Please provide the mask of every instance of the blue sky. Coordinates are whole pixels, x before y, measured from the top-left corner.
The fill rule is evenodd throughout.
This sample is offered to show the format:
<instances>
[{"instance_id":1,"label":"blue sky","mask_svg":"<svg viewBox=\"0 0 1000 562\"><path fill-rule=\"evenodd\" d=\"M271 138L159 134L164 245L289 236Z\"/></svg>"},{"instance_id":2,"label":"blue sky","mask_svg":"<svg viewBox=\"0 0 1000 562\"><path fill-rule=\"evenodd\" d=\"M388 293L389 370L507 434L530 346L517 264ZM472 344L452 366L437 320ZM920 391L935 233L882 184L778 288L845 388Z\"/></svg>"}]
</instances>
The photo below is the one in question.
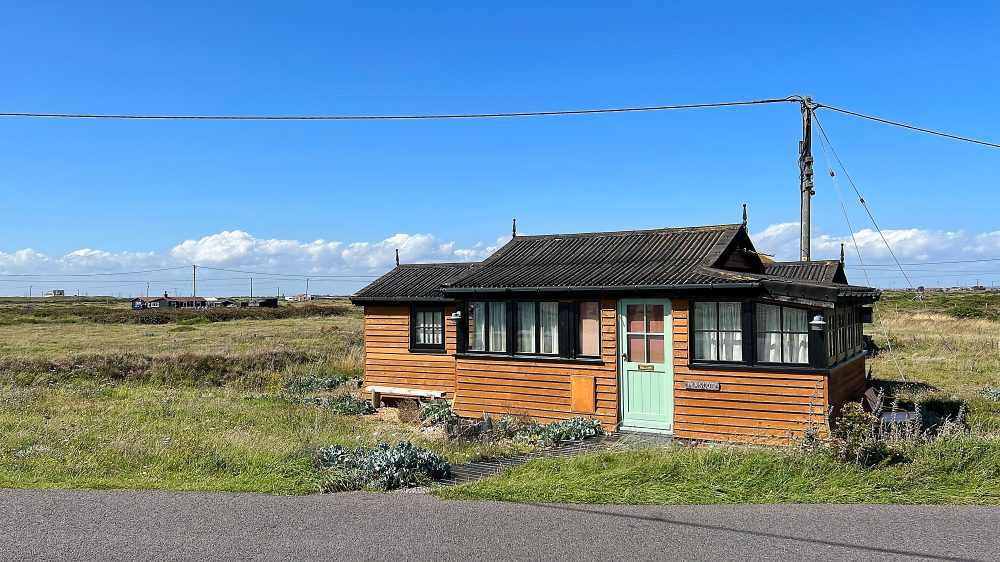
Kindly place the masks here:
<instances>
[{"instance_id":1,"label":"blue sky","mask_svg":"<svg viewBox=\"0 0 1000 562\"><path fill-rule=\"evenodd\" d=\"M799 3L516 3L144 3L8 2L0 28L0 48L5 52L0 111L189 114L386 114L526 111L743 100L809 94L820 102L987 140L1000 141L1000 110L994 102L1000 81L1000 44L994 40L1000 5L990 2L846 2L803 6ZM200 264L290 273L375 275L390 267L392 246L404 246L403 261L479 258L508 233L512 216L526 233L625 229L736 222L746 201L759 248L793 260L798 204L796 148L800 125L797 105L779 105L619 115L466 121L280 123L150 122L0 119L0 202L7 211L0 226L0 271L49 275ZM999 257L997 169L1000 151L924 135L822 111L820 117L853 177L906 262ZM833 257L848 231L817 144L817 193L813 213L818 257ZM913 274L921 284L1000 280L999 261L955 268L929 267ZM322 281L317 291L349 292L363 283ZM855 201L847 199L856 232L871 225ZM874 240L863 248L874 263L889 260ZM105 291L134 292L138 278L130 278ZM0 293L21 294L26 283L7 281ZM883 271L873 281L887 286L900 280ZM232 294L243 282L229 288L221 279L213 290Z\"/></svg>"}]
</instances>

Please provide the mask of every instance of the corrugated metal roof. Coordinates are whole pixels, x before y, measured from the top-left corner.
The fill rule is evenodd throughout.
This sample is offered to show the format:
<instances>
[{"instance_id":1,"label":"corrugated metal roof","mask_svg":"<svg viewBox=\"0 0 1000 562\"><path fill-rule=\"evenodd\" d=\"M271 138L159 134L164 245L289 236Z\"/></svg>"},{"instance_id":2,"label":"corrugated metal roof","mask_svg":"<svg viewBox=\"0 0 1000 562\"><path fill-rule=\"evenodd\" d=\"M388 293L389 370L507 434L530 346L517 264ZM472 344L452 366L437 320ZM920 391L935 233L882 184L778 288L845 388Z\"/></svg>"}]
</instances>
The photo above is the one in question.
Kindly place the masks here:
<instances>
[{"instance_id":1,"label":"corrugated metal roof","mask_svg":"<svg viewBox=\"0 0 1000 562\"><path fill-rule=\"evenodd\" d=\"M548 287L649 286L680 285L733 282L731 278L709 268L721 255L741 230L742 225L727 225L633 231L516 237L487 259L448 282L447 289Z\"/></svg>"},{"instance_id":2,"label":"corrugated metal roof","mask_svg":"<svg viewBox=\"0 0 1000 562\"><path fill-rule=\"evenodd\" d=\"M407 264L398 266L356 293L351 297L353 301L406 300L447 300L439 290L444 283L470 268L474 264L468 263L436 263L434 264Z\"/></svg>"},{"instance_id":3,"label":"corrugated metal roof","mask_svg":"<svg viewBox=\"0 0 1000 562\"><path fill-rule=\"evenodd\" d=\"M764 263L765 274L789 279L827 283L847 284L847 280L842 268L842 264L836 260L819 260L821 261L798 262L784 262Z\"/></svg>"}]
</instances>

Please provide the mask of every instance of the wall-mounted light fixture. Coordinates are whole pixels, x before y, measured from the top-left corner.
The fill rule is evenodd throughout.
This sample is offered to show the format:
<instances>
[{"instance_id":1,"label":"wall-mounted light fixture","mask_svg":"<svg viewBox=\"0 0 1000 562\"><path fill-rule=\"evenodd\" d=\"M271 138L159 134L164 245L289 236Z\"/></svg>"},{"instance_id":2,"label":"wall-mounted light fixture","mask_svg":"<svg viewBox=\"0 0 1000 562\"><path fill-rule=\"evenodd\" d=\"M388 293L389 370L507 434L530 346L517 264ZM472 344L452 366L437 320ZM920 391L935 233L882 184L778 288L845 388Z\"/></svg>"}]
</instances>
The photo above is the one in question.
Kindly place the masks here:
<instances>
[{"instance_id":1,"label":"wall-mounted light fixture","mask_svg":"<svg viewBox=\"0 0 1000 562\"><path fill-rule=\"evenodd\" d=\"M461 311L454 311L449 317L449 321L453 324L457 324L461 321L462 315Z\"/></svg>"},{"instance_id":2,"label":"wall-mounted light fixture","mask_svg":"<svg viewBox=\"0 0 1000 562\"><path fill-rule=\"evenodd\" d=\"M825 329L826 323L823 318L822 314L816 314L813 318L809 323L810 329L816 331L821 331Z\"/></svg>"}]
</instances>

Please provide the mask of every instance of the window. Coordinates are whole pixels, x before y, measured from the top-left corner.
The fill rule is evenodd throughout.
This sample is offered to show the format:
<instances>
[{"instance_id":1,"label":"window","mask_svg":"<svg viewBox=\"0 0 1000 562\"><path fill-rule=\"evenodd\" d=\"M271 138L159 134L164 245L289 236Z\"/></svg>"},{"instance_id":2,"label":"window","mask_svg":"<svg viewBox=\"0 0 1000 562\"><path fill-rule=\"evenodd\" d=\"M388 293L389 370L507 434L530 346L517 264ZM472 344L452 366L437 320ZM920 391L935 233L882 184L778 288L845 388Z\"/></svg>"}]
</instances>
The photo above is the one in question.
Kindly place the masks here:
<instances>
[{"instance_id":1,"label":"window","mask_svg":"<svg viewBox=\"0 0 1000 562\"><path fill-rule=\"evenodd\" d=\"M444 340L444 307L412 307L410 321L410 348L416 350L438 350L443 351L445 347Z\"/></svg>"},{"instance_id":2,"label":"window","mask_svg":"<svg viewBox=\"0 0 1000 562\"><path fill-rule=\"evenodd\" d=\"M695 360L714 361L741 362L743 358L742 303L738 302L696 302L694 306L694 356Z\"/></svg>"},{"instance_id":3,"label":"window","mask_svg":"<svg viewBox=\"0 0 1000 562\"><path fill-rule=\"evenodd\" d=\"M468 306L468 333L467 350L474 351L507 352L507 325L506 302L471 302Z\"/></svg>"},{"instance_id":4,"label":"window","mask_svg":"<svg viewBox=\"0 0 1000 562\"><path fill-rule=\"evenodd\" d=\"M664 337L665 319L665 313L664 306L659 304L627 304L626 309L626 353L627 361L641 363L665 363L665 341Z\"/></svg>"},{"instance_id":5,"label":"window","mask_svg":"<svg viewBox=\"0 0 1000 562\"><path fill-rule=\"evenodd\" d=\"M578 318L578 355L595 357L600 355L600 307L598 302L580 302L577 310Z\"/></svg>"},{"instance_id":6,"label":"window","mask_svg":"<svg viewBox=\"0 0 1000 562\"><path fill-rule=\"evenodd\" d=\"M518 302L516 318L516 353L531 354L537 353L551 355L559 354L559 302Z\"/></svg>"},{"instance_id":7,"label":"window","mask_svg":"<svg viewBox=\"0 0 1000 562\"><path fill-rule=\"evenodd\" d=\"M807 310L761 303L756 305L757 359L762 362L804 364L809 362L808 351L808 315Z\"/></svg>"}]
</instances>

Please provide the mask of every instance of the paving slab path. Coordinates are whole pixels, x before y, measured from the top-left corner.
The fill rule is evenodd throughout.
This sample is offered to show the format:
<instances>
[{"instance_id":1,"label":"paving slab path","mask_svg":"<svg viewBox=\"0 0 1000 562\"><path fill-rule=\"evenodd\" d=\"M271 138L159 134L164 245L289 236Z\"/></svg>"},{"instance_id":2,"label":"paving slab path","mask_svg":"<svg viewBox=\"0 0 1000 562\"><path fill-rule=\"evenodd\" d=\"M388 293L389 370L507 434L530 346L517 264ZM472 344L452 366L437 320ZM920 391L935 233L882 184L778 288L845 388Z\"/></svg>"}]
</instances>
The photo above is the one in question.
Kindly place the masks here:
<instances>
[{"instance_id":1,"label":"paving slab path","mask_svg":"<svg viewBox=\"0 0 1000 562\"><path fill-rule=\"evenodd\" d=\"M292 497L279 497L251 494L134 491L54 491L0 490L0 561L39 560L182 560L203 561L252 560L390 560L394 561L591 560L834 560L954 560L966 562L996 561L1000 555L1000 507L923 506L755 505L692 506L607 506L555 505L441 500L423 493L349 493Z\"/></svg>"}]
</instances>

